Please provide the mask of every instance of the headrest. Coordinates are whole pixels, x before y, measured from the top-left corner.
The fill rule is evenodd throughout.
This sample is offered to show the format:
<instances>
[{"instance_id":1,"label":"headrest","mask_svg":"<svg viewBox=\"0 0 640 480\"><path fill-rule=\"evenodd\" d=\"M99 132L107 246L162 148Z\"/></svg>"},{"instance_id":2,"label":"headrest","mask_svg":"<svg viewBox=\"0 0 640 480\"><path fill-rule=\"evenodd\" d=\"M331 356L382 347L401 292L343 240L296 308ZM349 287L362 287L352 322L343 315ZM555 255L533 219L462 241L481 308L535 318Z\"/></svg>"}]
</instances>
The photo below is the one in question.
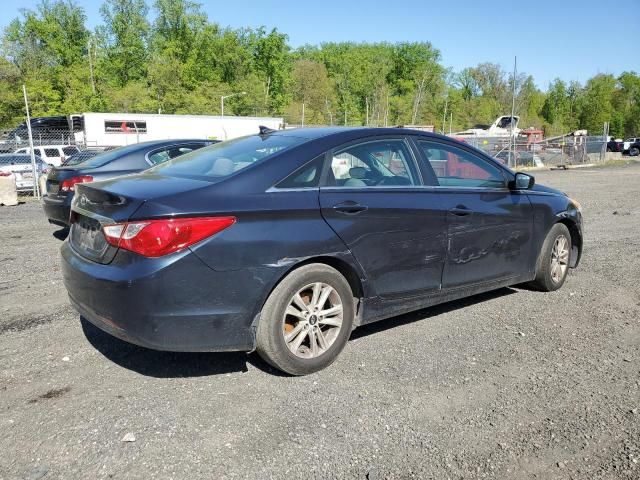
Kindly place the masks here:
<instances>
[{"instance_id":1,"label":"headrest","mask_svg":"<svg viewBox=\"0 0 640 480\"><path fill-rule=\"evenodd\" d=\"M366 178L366 169L363 167L351 167L349 171L349 176L354 179L362 179Z\"/></svg>"},{"instance_id":2,"label":"headrest","mask_svg":"<svg viewBox=\"0 0 640 480\"><path fill-rule=\"evenodd\" d=\"M210 175L214 176L218 176L222 177L227 176L234 172L235 165L233 161L227 158L221 157L216 159L209 173Z\"/></svg>"}]
</instances>

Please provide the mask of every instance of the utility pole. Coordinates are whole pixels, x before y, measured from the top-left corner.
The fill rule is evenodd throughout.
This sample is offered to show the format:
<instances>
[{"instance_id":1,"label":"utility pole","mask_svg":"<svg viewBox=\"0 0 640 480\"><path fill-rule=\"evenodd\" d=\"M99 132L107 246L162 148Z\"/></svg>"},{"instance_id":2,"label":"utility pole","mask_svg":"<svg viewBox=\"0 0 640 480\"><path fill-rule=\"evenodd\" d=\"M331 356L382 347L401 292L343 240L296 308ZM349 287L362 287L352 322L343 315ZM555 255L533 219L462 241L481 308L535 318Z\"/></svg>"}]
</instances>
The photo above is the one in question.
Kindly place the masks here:
<instances>
[{"instance_id":1,"label":"utility pole","mask_svg":"<svg viewBox=\"0 0 640 480\"><path fill-rule=\"evenodd\" d=\"M513 164L509 166L516 166L515 158L516 140L514 134L514 124L515 106L516 84L517 62L517 58L518 57L514 56L514 67L512 81L513 81L512 90L512 107L510 123L510 149L509 162Z\"/></svg>"},{"instance_id":2,"label":"utility pole","mask_svg":"<svg viewBox=\"0 0 640 480\"><path fill-rule=\"evenodd\" d=\"M366 102L366 126L369 126L369 104L368 97L365 98Z\"/></svg>"},{"instance_id":3,"label":"utility pole","mask_svg":"<svg viewBox=\"0 0 640 480\"><path fill-rule=\"evenodd\" d=\"M446 121L448 102L448 95L445 99L445 106L443 115L442 132L443 136L445 133L446 125Z\"/></svg>"}]
</instances>

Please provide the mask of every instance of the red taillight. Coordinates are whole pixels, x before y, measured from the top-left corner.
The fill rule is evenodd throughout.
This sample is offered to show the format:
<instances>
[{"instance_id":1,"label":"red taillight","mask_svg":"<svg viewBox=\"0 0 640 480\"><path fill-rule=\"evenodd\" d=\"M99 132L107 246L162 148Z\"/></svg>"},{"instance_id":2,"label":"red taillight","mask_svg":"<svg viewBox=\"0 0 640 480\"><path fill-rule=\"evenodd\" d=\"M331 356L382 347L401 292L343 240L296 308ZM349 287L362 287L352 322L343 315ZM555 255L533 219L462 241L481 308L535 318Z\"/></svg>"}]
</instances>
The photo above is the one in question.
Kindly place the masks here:
<instances>
[{"instance_id":1,"label":"red taillight","mask_svg":"<svg viewBox=\"0 0 640 480\"><path fill-rule=\"evenodd\" d=\"M79 176L70 178L63 181L60 188L61 191L66 192L75 191L75 185L79 183L87 183L93 181L93 177L88 175Z\"/></svg>"},{"instance_id":2,"label":"red taillight","mask_svg":"<svg viewBox=\"0 0 640 480\"><path fill-rule=\"evenodd\" d=\"M158 257L172 253L190 246L225 229L235 223L236 217L197 217L195 218L184 218L138 221L103 226L103 231L107 241L111 245L131 251L147 257Z\"/></svg>"},{"instance_id":3,"label":"red taillight","mask_svg":"<svg viewBox=\"0 0 640 480\"><path fill-rule=\"evenodd\" d=\"M7 177L13 175L11 174L13 173L9 172L0 171L0 177Z\"/></svg>"}]
</instances>

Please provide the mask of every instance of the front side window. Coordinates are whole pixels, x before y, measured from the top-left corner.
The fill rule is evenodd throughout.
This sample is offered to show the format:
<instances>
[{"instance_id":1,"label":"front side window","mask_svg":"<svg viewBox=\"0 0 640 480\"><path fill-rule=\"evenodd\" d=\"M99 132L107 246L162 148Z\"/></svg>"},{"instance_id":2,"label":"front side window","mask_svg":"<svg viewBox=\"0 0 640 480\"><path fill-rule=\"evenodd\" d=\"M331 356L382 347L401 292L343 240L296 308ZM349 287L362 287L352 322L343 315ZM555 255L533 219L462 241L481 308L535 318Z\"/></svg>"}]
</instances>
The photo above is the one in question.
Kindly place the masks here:
<instances>
[{"instance_id":1,"label":"front side window","mask_svg":"<svg viewBox=\"0 0 640 480\"><path fill-rule=\"evenodd\" d=\"M379 140L356 144L340 150L336 150L333 154L325 186L350 188L373 187L406 186L417 185L418 181L412 164L411 155L404 140L397 139Z\"/></svg>"},{"instance_id":2,"label":"front side window","mask_svg":"<svg viewBox=\"0 0 640 480\"><path fill-rule=\"evenodd\" d=\"M45 152L45 156L50 157L58 157L60 156L60 152L56 149L45 148L44 150Z\"/></svg>"},{"instance_id":3,"label":"front side window","mask_svg":"<svg viewBox=\"0 0 640 480\"><path fill-rule=\"evenodd\" d=\"M501 170L496 166L485 160L469 152L451 145L427 141L419 141L418 143L438 179L439 185L447 187L502 188L506 186Z\"/></svg>"}]
</instances>

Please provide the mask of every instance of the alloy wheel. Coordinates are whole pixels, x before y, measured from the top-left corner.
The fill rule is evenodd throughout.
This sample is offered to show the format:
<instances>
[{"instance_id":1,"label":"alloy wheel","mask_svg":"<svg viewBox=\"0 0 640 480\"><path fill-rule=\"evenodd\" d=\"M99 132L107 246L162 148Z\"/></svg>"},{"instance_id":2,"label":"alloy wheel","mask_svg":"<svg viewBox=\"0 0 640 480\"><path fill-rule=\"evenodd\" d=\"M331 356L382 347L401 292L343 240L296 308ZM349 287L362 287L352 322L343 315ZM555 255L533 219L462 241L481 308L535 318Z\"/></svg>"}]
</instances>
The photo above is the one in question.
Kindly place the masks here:
<instances>
[{"instance_id":1,"label":"alloy wheel","mask_svg":"<svg viewBox=\"0 0 640 480\"><path fill-rule=\"evenodd\" d=\"M289 350L299 358L315 358L327 351L336 340L342 327L343 319L343 311L342 300L336 290L326 283L318 282L308 285L297 291L290 300L285 312L283 320L283 336Z\"/></svg>"},{"instance_id":2,"label":"alloy wheel","mask_svg":"<svg viewBox=\"0 0 640 480\"><path fill-rule=\"evenodd\" d=\"M559 235L555 240L551 256L551 267L550 271L553 282L557 284L561 282L563 279L567 270L569 261L569 241L565 235Z\"/></svg>"}]
</instances>

